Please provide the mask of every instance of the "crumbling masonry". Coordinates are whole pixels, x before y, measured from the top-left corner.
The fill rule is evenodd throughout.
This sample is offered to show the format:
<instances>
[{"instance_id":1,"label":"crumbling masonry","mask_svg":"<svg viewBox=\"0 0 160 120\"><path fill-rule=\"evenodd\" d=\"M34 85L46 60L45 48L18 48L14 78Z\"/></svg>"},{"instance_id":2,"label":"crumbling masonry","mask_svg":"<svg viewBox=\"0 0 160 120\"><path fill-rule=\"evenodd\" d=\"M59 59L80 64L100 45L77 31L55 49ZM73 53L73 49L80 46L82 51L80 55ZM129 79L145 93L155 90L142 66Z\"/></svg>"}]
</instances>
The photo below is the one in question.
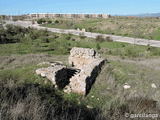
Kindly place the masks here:
<instances>
[{"instance_id":1,"label":"crumbling masonry","mask_svg":"<svg viewBox=\"0 0 160 120\"><path fill-rule=\"evenodd\" d=\"M95 50L87 48L80 48L74 47L70 52L69 60L69 64L73 67L67 67L61 64L55 63L53 65L52 63L50 67L46 68L41 68L36 70L36 72L37 74L47 78L48 79L57 87L64 90L64 92L69 93L71 92L80 94L85 95L87 95L101 70L101 68L104 64L105 63L105 59L101 58L100 56Z\"/></svg>"}]
</instances>

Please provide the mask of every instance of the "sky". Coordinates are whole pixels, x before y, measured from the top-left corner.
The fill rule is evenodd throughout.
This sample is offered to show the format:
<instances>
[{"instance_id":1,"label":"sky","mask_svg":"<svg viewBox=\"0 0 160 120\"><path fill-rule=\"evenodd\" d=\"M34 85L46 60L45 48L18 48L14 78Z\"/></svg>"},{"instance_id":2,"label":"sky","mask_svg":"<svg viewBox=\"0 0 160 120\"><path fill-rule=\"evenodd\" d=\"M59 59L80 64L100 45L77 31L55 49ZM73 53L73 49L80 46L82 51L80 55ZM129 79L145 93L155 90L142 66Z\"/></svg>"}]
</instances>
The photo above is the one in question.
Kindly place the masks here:
<instances>
[{"instance_id":1,"label":"sky","mask_svg":"<svg viewBox=\"0 0 160 120\"><path fill-rule=\"evenodd\" d=\"M147 13L160 13L160 0L0 0L0 14L13 15L21 14L36 13L104 13L114 15L129 15Z\"/></svg>"}]
</instances>

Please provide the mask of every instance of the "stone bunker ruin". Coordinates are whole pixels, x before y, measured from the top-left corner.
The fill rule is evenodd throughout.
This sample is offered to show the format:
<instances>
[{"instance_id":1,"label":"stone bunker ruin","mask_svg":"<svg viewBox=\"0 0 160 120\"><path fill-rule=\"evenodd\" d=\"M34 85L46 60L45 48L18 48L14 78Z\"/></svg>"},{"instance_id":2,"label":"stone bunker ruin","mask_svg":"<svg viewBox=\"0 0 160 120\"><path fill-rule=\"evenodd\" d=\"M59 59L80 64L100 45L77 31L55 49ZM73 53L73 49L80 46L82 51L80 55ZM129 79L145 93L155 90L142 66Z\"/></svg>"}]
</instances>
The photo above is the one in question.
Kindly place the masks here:
<instances>
[{"instance_id":1,"label":"stone bunker ruin","mask_svg":"<svg viewBox=\"0 0 160 120\"><path fill-rule=\"evenodd\" d=\"M69 59L69 63L71 66L72 67L68 67L62 64L58 63L54 63L50 64L50 67L37 69L36 72L36 74L43 76L41 77L45 77L48 79L54 84L56 88L62 89L67 93L72 93L70 92L77 93L83 95L87 95L101 70L102 66L104 65L106 60L100 57L100 56L94 49L84 48L79 48L75 47L71 49Z\"/></svg>"}]
</instances>

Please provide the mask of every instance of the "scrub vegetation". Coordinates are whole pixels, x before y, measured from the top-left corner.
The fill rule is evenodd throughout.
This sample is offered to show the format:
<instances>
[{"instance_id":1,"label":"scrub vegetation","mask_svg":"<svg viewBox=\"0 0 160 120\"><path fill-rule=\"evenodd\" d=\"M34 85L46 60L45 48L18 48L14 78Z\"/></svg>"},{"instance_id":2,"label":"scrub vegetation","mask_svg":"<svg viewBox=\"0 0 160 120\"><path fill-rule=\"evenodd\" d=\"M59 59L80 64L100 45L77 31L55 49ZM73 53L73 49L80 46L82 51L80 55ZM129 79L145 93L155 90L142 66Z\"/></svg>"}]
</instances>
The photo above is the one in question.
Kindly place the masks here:
<instances>
[{"instance_id":1,"label":"scrub vegetation","mask_svg":"<svg viewBox=\"0 0 160 120\"><path fill-rule=\"evenodd\" d=\"M109 34L116 35L125 36L129 37L140 38L151 39L160 40L160 19L158 18L147 18L129 17L123 17L113 16L107 19L90 19L92 18L84 19L66 19L62 18L56 19L44 19L46 22L41 22L42 26L58 28L69 29L77 29L77 28L81 29L85 28L87 32L93 32ZM50 21L48 22L46 21Z\"/></svg>"},{"instance_id":2,"label":"scrub vegetation","mask_svg":"<svg viewBox=\"0 0 160 120\"><path fill-rule=\"evenodd\" d=\"M128 120L132 118L125 118L125 113L133 114L140 113L148 113L159 114L160 95L160 91L159 87L160 83L160 48L156 48L148 46L142 46L127 44L125 43L113 42L110 37L105 39L99 36L95 39L88 38L80 36L76 36L68 34L58 34L49 32L46 30L38 30L30 28L25 28L9 25L2 27L0 29L0 101L0 112L2 120L70 120ZM108 60L101 73L98 77L89 94L85 97L74 94L66 94L62 91L57 89L46 79L35 74L35 69L43 67L38 65L39 63L44 62L62 61L67 64L69 52L72 47L94 48L105 58ZM102 20L88 20L85 22L88 26L91 24L98 24L102 22L102 26L106 21L115 24L113 18ZM131 85L131 89L124 89L125 84ZM131 18L116 18L123 21ZM77 20L78 24L82 24L84 20ZM141 19L137 19L133 18L133 20L138 21L141 23ZM56 24L59 24L60 20L57 20ZM51 24L50 22L44 25Z\"/></svg>"}]
</instances>

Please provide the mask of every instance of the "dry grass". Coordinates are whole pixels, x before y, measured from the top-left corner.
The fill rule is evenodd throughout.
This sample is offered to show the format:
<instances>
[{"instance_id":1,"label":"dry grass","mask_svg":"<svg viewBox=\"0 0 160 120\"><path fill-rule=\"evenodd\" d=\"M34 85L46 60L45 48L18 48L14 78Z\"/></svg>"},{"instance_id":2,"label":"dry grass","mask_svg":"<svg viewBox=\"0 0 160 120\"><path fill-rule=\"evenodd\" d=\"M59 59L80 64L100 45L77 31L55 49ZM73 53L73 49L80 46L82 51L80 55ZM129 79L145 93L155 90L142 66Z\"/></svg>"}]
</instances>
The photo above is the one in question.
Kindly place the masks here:
<instances>
[{"instance_id":1,"label":"dry grass","mask_svg":"<svg viewBox=\"0 0 160 120\"><path fill-rule=\"evenodd\" d=\"M160 76L159 74L160 70L154 69L154 68L144 64L141 64L144 62L145 64L147 60L140 60L139 62L136 60L131 59L125 60L126 59L117 58L113 57L115 58L109 59L110 63L109 63L105 66L104 67L102 71L94 85L89 95L86 100L87 100L89 105L91 106L95 106L101 108L103 112L103 116L105 116L109 119L118 120L129 120L131 119L125 117L125 113L136 114L141 113L141 114L145 113L160 114L160 109L159 105L160 101L160 97L159 95L160 91L159 87L160 83ZM132 87L129 89L124 89L123 87L125 83L127 83ZM157 88L152 88L151 86L152 82L156 84ZM151 64L152 64L152 59L149 59L150 63ZM142 120L146 118L138 118ZM154 62L156 58L154 58L153 60ZM157 66L159 63L158 61ZM156 59L159 60L159 58Z\"/></svg>"},{"instance_id":2,"label":"dry grass","mask_svg":"<svg viewBox=\"0 0 160 120\"><path fill-rule=\"evenodd\" d=\"M62 61L65 63L63 64L68 64L67 60L68 56L69 55L56 55L40 54L28 54L26 55L16 55L6 56L2 56L0 57L0 61L2 61L0 65L0 70L7 69L12 69L20 67L24 65L34 65L43 62L47 62Z\"/></svg>"},{"instance_id":3,"label":"dry grass","mask_svg":"<svg viewBox=\"0 0 160 120\"><path fill-rule=\"evenodd\" d=\"M156 83L156 85L159 85L160 78L159 74L160 70L153 67L149 67L149 64L145 63L149 61L152 66L152 59L156 67L159 63L159 58L149 59L127 59L123 59L119 57L108 56L109 63L106 64L94 85L89 94L86 98L76 97L69 95L63 94L63 92L53 90L55 88L49 84L45 85L43 79L37 78L37 76L33 77L34 73L35 67L39 62L48 61L63 61L67 61L67 56L50 56L43 54L32 54L28 55L1 56L0 59L4 61L2 65L5 69L1 69L0 73L0 83L1 96L0 100L1 104L2 116L4 120L9 119L17 120L22 119L30 120L28 119L39 120L51 119L64 120L82 119L101 120L105 119L114 120L130 120L124 116L126 112L129 113L159 113L159 109L158 105L160 101L160 92L159 88L155 89L151 87L151 83ZM126 82L131 85L131 89L127 90L123 90L123 86ZM18 81L28 81L25 79L32 79L27 82L27 84L24 82L17 84ZM3 74L6 70L8 73ZM32 68L31 65L35 65Z\"/></svg>"},{"instance_id":4,"label":"dry grass","mask_svg":"<svg viewBox=\"0 0 160 120\"><path fill-rule=\"evenodd\" d=\"M48 45L59 52L59 55L44 52L38 53L40 52L26 51L30 48L26 48L20 43L18 46L23 48L26 54L21 54L19 49L14 52L12 51L17 47L17 44L0 44L1 49L0 50L2 55L0 57L1 64L0 65L0 112L2 112L2 120L53 120L51 119L60 120L73 120L77 119L84 120L106 120L104 119L113 120L130 120L124 116L125 112L130 113L159 113L160 95L160 71L159 66L160 64L159 59L160 53L158 48L150 48L142 46L138 46L121 43L109 42L101 41L103 42L97 42L96 40L84 38L76 38L76 36L56 34L52 36L51 43L40 43L44 46L39 45L40 48L46 49L46 45ZM66 49L64 49L74 46L96 48L97 43L99 46L99 52L103 53L103 56L107 58L109 62L104 67L88 96L84 98L74 94L65 94L61 91L55 89L49 81L35 74L35 70L40 67L36 65L42 62L64 61L64 64L68 64L67 62L68 56L63 53ZM126 90L122 87L126 82L132 87ZM153 88L150 84L154 83L158 88ZM36 43L35 47L39 42L38 38L34 44ZM6 53L7 49L10 52ZM31 46L32 42L28 45ZM63 46L67 44L67 47Z\"/></svg>"},{"instance_id":5,"label":"dry grass","mask_svg":"<svg viewBox=\"0 0 160 120\"><path fill-rule=\"evenodd\" d=\"M110 17L112 18L104 19L59 19L59 21L62 21L58 24L48 24L43 26L50 27L61 28L68 29L72 29L81 28L79 29L85 28L87 31L92 32L96 32L110 34L126 36L134 37L139 38L153 39L160 40L160 36L159 35L160 31L159 30L160 26L160 22L159 19L155 18L142 18L130 17L132 18L126 17Z\"/></svg>"},{"instance_id":6,"label":"dry grass","mask_svg":"<svg viewBox=\"0 0 160 120\"><path fill-rule=\"evenodd\" d=\"M4 120L54 120L76 120L80 119L85 120L91 119L89 120L94 120L98 117L98 113L100 113L100 111L95 109L88 109L87 107L70 102L64 100L60 94L55 91L53 87L48 87L46 88L39 85L33 84L28 84L24 85L18 85L20 86L15 85L14 87L10 88L7 87L2 85L0 87L1 92L0 95L0 99L1 105L0 103L1 113L1 119Z\"/></svg>"}]
</instances>

